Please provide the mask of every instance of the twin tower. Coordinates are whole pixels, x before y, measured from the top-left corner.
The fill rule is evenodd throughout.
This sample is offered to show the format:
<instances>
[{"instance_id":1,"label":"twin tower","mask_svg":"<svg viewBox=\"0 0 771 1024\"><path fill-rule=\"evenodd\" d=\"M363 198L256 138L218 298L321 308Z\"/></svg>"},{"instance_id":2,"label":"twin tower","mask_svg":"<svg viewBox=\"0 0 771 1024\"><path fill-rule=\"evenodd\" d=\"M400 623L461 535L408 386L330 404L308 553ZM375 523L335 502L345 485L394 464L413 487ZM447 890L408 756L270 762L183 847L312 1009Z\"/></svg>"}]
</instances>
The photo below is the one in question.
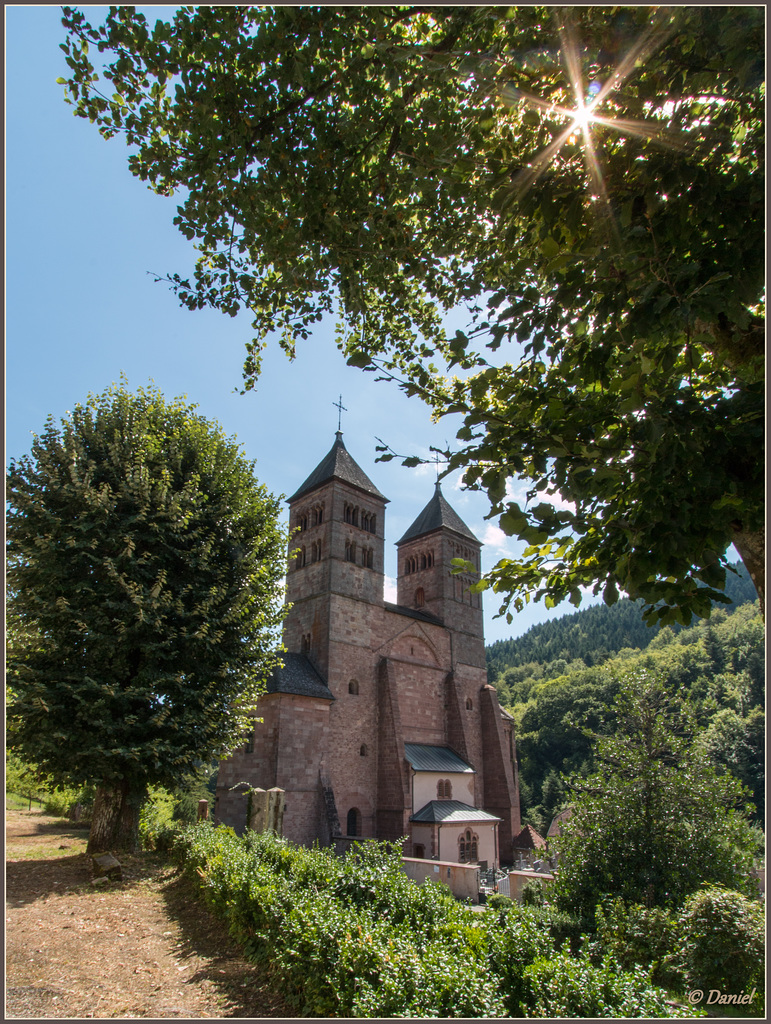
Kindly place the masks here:
<instances>
[{"instance_id":1,"label":"twin tower","mask_svg":"<svg viewBox=\"0 0 771 1024\"><path fill-rule=\"evenodd\" d=\"M348 453L339 430L330 451L289 499L292 555L288 565L284 666L275 673L257 707L254 730L243 748L220 766L215 816L239 829L245 825L245 799L229 788L245 781L265 789L277 786L285 791L284 835L297 843L345 844L355 838L406 839L404 854L451 862L512 863L511 842L520 827L513 721L498 705L494 688L487 685L481 595L469 592L474 577L452 573L451 560L461 557L480 569L480 543L445 499L437 482L432 498L398 542L397 604L384 601L385 497Z\"/></svg>"}]
</instances>

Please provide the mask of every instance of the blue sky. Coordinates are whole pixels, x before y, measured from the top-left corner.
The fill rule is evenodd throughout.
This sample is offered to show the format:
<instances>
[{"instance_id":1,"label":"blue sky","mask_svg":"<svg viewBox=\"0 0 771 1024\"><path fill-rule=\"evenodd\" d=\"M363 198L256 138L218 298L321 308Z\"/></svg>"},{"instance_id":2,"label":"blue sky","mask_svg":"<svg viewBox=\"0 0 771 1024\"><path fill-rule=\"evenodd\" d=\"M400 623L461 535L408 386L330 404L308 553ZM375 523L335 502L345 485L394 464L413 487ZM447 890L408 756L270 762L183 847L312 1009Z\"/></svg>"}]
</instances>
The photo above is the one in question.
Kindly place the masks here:
<instances>
[{"instance_id":1,"label":"blue sky","mask_svg":"<svg viewBox=\"0 0 771 1024\"><path fill-rule=\"evenodd\" d=\"M150 273L191 272L196 253L174 227L175 200L156 196L130 174L126 165L128 150L119 138L106 143L90 123L74 117L55 78L68 73L59 45L65 38L58 7L6 7L6 460L23 455L50 413L58 419L91 392L100 392L123 373L133 388L152 380L169 397L183 394L239 441L257 464L257 475L274 493L291 494L331 447L337 425L336 401L342 393L344 438L349 451L390 502L386 514L386 576L396 577L395 543L432 496L434 468L405 469L397 462L375 464L377 437L402 454L429 455L429 447L454 440L450 420L434 426L424 405L346 364L334 345L332 322L322 325L291 364L275 344L267 350L261 382L255 392L239 396L245 342L250 338L249 315L231 319L209 310L193 313L181 308L173 294ZM456 475L442 484L446 498L485 545L482 554L483 570L518 548L484 517L490 507L484 495L461 491ZM548 612L541 603L531 604L510 625L494 616L499 602L485 595L486 638L488 642L522 634L534 623L574 611L569 604ZM91 22L98 22L101 8L85 8ZM156 8L159 18L171 8Z\"/></svg>"}]
</instances>

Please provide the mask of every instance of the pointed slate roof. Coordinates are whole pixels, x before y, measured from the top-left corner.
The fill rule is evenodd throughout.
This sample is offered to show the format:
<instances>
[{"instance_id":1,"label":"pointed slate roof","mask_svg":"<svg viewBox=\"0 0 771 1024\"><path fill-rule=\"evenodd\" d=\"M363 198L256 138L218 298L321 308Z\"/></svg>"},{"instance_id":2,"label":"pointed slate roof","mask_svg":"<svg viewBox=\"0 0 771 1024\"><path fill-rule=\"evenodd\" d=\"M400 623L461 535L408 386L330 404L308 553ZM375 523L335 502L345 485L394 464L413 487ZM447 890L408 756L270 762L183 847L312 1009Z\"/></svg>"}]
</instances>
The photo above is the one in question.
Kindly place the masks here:
<instances>
[{"instance_id":1,"label":"pointed slate roof","mask_svg":"<svg viewBox=\"0 0 771 1024\"><path fill-rule=\"evenodd\" d=\"M439 481L436 481L435 492L431 499L397 544L401 544L408 540L415 538L442 528L448 529L480 545L478 540L445 499L442 493Z\"/></svg>"},{"instance_id":2,"label":"pointed slate roof","mask_svg":"<svg viewBox=\"0 0 771 1024\"><path fill-rule=\"evenodd\" d=\"M335 699L328 687L313 667L305 655L294 653L282 653L283 666L274 670L267 682L267 693L285 693L331 700Z\"/></svg>"},{"instance_id":3,"label":"pointed slate roof","mask_svg":"<svg viewBox=\"0 0 771 1024\"><path fill-rule=\"evenodd\" d=\"M338 429L335 441L331 449L300 487L287 501L291 502L332 479L339 479L385 502L389 502L369 479L347 451L342 439L342 432Z\"/></svg>"}]
</instances>

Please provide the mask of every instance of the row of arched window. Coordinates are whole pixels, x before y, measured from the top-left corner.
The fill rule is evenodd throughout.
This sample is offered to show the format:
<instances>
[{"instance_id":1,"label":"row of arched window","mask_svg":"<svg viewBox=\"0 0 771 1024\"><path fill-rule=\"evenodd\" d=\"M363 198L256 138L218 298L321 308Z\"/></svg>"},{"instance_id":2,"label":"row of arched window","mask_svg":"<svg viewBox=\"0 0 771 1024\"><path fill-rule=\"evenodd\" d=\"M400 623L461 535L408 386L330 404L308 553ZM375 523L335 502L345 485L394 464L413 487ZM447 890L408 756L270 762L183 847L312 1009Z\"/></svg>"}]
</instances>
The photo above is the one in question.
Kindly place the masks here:
<instances>
[{"instance_id":1,"label":"row of arched window","mask_svg":"<svg viewBox=\"0 0 771 1024\"><path fill-rule=\"evenodd\" d=\"M472 563L478 570L479 566L478 561L478 553L468 547L455 543L452 546L454 552L453 557L462 558Z\"/></svg>"},{"instance_id":2,"label":"row of arched window","mask_svg":"<svg viewBox=\"0 0 771 1024\"><path fill-rule=\"evenodd\" d=\"M322 554L322 544L320 540L312 543L310 547L310 564L315 563L321 560ZM296 557L296 567L300 568L308 564L308 552L304 544L298 551Z\"/></svg>"},{"instance_id":3,"label":"row of arched window","mask_svg":"<svg viewBox=\"0 0 771 1024\"><path fill-rule=\"evenodd\" d=\"M462 577L454 576L454 599L459 602L468 604L472 607L481 608L482 602L481 594L471 592L468 587L468 580L464 582Z\"/></svg>"},{"instance_id":4,"label":"row of arched window","mask_svg":"<svg viewBox=\"0 0 771 1024\"><path fill-rule=\"evenodd\" d=\"M376 515L352 505L345 504L344 509L344 521L348 524L358 527L370 533L376 533Z\"/></svg>"},{"instance_id":5,"label":"row of arched window","mask_svg":"<svg viewBox=\"0 0 771 1024\"><path fill-rule=\"evenodd\" d=\"M360 550L359 559L361 565L365 567L372 568L374 564L374 549L362 546ZM357 561L357 546L355 542L347 541L345 547L345 560L355 564Z\"/></svg>"},{"instance_id":6,"label":"row of arched window","mask_svg":"<svg viewBox=\"0 0 771 1024\"><path fill-rule=\"evenodd\" d=\"M314 526L319 525L324 521L324 505L319 505L303 511L298 515L297 524L300 530L304 531Z\"/></svg>"},{"instance_id":7,"label":"row of arched window","mask_svg":"<svg viewBox=\"0 0 771 1024\"><path fill-rule=\"evenodd\" d=\"M405 562L405 575L429 568L433 567L434 563L434 556L432 551L415 554L407 558Z\"/></svg>"},{"instance_id":8,"label":"row of arched window","mask_svg":"<svg viewBox=\"0 0 771 1024\"><path fill-rule=\"evenodd\" d=\"M449 779L439 780L437 784L437 800L448 800L452 799L452 785Z\"/></svg>"}]
</instances>

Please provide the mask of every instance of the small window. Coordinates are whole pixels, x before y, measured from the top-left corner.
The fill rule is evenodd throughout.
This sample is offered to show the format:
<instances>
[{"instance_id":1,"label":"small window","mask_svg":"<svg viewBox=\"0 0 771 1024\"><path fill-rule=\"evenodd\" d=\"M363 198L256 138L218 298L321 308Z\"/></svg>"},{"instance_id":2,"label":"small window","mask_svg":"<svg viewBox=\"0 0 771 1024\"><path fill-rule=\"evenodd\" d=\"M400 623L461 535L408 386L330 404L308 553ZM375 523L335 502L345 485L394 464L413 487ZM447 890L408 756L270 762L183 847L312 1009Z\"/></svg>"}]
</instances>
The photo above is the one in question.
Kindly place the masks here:
<instances>
[{"instance_id":1,"label":"small window","mask_svg":"<svg viewBox=\"0 0 771 1024\"><path fill-rule=\"evenodd\" d=\"M359 685L357 680L350 680L348 686L348 690L349 694L359 695Z\"/></svg>"},{"instance_id":2,"label":"small window","mask_svg":"<svg viewBox=\"0 0 771 1024\"><path fill-rule=\"evenodd\" d=\"M415 844L413 852L413 856L417 859L425 859L425 848L423 844Z\"/></svg>"},{"instance_id":3,"label":"small window","mask_svg":"<svg viewBox=\"0 0 771 1024\"><path fill-rule=\"evenodd\" d=\"M360 756L364 757L368 755L368 749L366 744L362 744L360 747Z\"/></svg>"},{"instance_id":4,"label":"small window","mask_svg":"<svg viewBox=\"0 0 771 1024\"><path fill-rule=\"evenodd\" d=\"M352 542L348 541L345 546L345 560L349 562L356 562L356 544Z\"/></svg>"},{"instance_id":5,"label":"small window","mask_svg":"<svg viewBox=\"0 0 771 1024\"><path fill-rule=\"evenodd\" d=\"M373 513L369 518L369 524L368 528L369 532L376 534L376 517Z\"/></svg>"},{"instance_id":6,"label":"small window","mask_svg":"<svg viewBox=\"0 0 771 1024\"><path fill-rule=\"evenodd\" d=\"M473 702L471 698L467 698L465 703L466 709L467 710L473 710Z\"/></svg>"},{"instance_id":7,"label":"small window","mask_svg":"<svg viewBox=\"0 0 771 1024\"><path fill-rule=\"evenodd\" d=\"M311 634L303 634L301 643L302 649L302 653L306 654L310 652L311 646Z\"/></svg>"},{"instance_id":8,"label":"small window","mask_svg":"<svg viewBox=\"0 0 771 1024\"><path fill-rule=\"evenodd\" d=\"M437 799L442 800L448 800L452 799L452 786L450 780L439 780L437 787Z\"/></svg>"},{"instance_id":9,"label":"small window","mask_svg":"<svg viewBox=\"0 0 771 1024\"><path fill-rule=\"evenodd\" d=\"M415 596L415 604L417 608L423 607L425 603L425 593L423 588L419 587L416 591Z\"/></svg>"},{"instance_id":10,"label":"small window","mask_svg":"<svg viewBox=\"0 0 771 1024\"><path fill-rule=\"evenodd\" d=\"M346 822L346 834L349 836L357 836L361 835L361 812L356 808L351 808L348 812Z\"/></svg>"},{"instance_id":11,"label":"small window","mask_svg":"<svg viewBox=\"0 0 771 1024\"><path fill-rule=\"evenodd\" d=\"M246 737L246 741L244 749L244 754L250 754L254 752L254 726L251 730Z\"/></svg>"}]
</instances>

